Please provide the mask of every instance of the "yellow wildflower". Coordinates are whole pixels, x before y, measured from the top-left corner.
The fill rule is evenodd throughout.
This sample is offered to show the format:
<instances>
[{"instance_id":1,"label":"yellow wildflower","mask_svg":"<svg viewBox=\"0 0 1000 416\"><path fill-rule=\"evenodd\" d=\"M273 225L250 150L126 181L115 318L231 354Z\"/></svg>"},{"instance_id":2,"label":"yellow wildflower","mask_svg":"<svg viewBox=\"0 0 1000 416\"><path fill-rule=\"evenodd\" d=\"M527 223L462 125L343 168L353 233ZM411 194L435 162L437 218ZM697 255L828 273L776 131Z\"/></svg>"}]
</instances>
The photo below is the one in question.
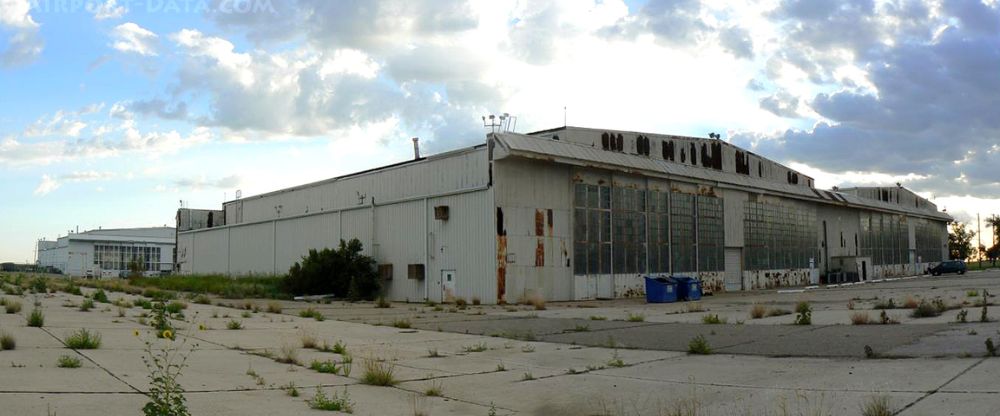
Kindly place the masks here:
<instances>
[{"instance_id":1,"label":"yellow wildflower","mask_svg":"<svg viewBox=\"0 0 1000 416\"><path fill-rule=\"evenodd\" d=\"M162 334L164 338L173 340L173 332L168 329L169 330L164 330Z\"/></svg>"}]
</instances>

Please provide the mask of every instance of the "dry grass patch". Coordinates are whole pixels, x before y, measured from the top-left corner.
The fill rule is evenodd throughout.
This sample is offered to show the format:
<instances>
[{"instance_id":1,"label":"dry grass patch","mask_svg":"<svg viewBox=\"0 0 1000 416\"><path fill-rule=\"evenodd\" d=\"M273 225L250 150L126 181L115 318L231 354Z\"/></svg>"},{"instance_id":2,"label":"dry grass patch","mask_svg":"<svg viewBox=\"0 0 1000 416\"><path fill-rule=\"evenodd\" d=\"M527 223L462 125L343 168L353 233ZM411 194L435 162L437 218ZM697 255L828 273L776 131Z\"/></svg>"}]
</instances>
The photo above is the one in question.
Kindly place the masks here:
<instances>
[{"instance_id":1,"label":"dry grass patch","mask_svg":"<svg viewBox=\"0 0 1000 416\"><path fill-rule=\"evenodd\" d=\"M767 313L767 309L764 305L758 304L752 304L750 311L750 315L751 319L760 319L764 317Z\"/></svg>"},{"instance_id":2,"label":"dry grass patch","mask_svg":"<svg viewBox=\"0 0 1000 416\"><path fill-rule=\"evenodd\" d=\"M853 312L850 318L853 325L866 325L870 323L871 319L867 312Z\"/></svg>"}]
</instances>

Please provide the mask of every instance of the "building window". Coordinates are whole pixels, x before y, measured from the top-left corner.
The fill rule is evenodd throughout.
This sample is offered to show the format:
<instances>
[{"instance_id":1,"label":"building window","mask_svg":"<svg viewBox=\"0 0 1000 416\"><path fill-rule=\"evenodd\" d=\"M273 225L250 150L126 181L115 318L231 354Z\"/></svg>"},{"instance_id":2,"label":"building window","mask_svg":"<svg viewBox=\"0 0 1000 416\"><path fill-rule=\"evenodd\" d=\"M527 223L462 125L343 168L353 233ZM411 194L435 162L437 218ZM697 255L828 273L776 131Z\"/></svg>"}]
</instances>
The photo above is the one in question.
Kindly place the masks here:
<instances>
[{"instance_id":1,"label":"building window","mask_svg":"<svg viewBox=\"0 0 1000 416\"><path fill-rule=\"evenodd\" d=\"M813 209L792 207L756 202L744 202L744 231L745 261L747 270L772 270L809 268L809 258L815 258L817 251L817 229L815 212Z\"/></svg>"},{"instance_id":2,"label":"building window","mask_svg":"<svg viewBox=\"0 0 1000 416\"><path fill-rule=\"evenodd\" d=\"M670 216L672 271L674 273L692 272L696 271L695 256L695 216L694 195L680 193L673 193L670 197L670 203L671 211Z\"/></svg>"},{"instance_id":3,"label":"building window","mask_svg":"<svg viewBox=\"0 0 1000 416\"><path fill-rule=\"evenodd\" d=\"M861 252L862 256L871 258L874 265L901 264L909 263L908 234L908 226L903 216L870 212L864 212L860 214L861 225L861 241L862 245Z\"/></svg>"},{"instance_id":4,"label":"building window","mask_svg":"<svg viewBox=\"0 0 1000 416\"><path fill-rule=\"evenodd\" d=\"M611 242L610 221L611 193L609 187L595 185L575 184L574 191L574 275L601 274L611 273Z\"/></svg>"},{"instance_id":5,"label":"building window","mask_svg":"<svg viewBox=\"0 0 1000 416\"><path fill-rule=\"evenodd\" d=\"M724 244L723 207L723 199L705 196L697 196L697 233L698 271L724 271L724 259L723 248Z\"/></svg>"},{"instance_id":6,"label":"building window","mask_svg":"<svg viewBox=\"0 0 1000 416\"><path fill-rule=\"evenodd\" d=\"M669 223L669 193L664 192L650 191L648 195L648 205L647 216L649 225L648 257L649 273L670 273Z\"/></svg>"},{"instance_id":7,"label":"building window","mask_svg":"<svg viewBox=\"0 0 1000 416\"><path fill-rule=\"evenodd\" d=\"M612 239L612 264L614 273L646 273L646 191L629 188L613 187L612 192L612 208L613 212Z\"/></svg>"}]
</instances>

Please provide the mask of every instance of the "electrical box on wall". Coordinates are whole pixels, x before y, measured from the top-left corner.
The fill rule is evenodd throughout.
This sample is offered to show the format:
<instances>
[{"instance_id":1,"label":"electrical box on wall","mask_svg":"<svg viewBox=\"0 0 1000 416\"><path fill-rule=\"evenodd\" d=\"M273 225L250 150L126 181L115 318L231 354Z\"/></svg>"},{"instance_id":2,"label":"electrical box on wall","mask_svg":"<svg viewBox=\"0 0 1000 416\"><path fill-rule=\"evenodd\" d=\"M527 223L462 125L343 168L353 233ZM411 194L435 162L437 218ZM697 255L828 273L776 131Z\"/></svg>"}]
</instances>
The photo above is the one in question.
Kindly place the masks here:
<instances>
[{"instance_id":1,"label":"electrical box on wall","mask_svg":"<svg viewBox=\"0 0 1000 416\"><path fill-rule=\"evenodd\" d=\"M445 205L440 206L434 206L434 218L437 220L445 220L445 221L449 219L449 210L450 212L449 206Z\"/></svg>"}]
</instances>

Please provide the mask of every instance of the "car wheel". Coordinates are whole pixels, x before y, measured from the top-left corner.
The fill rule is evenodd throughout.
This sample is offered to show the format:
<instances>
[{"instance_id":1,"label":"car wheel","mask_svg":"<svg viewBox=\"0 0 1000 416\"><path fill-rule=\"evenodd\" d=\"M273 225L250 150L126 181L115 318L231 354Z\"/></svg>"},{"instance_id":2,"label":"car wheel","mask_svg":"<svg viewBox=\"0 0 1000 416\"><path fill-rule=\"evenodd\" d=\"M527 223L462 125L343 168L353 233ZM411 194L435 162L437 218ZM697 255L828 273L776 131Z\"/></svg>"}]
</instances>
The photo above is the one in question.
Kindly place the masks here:
<instances>
[{"instance_id":1,"label":"car wheel","mask_svg":"<svg viewBox=\"0 0 1000 416\"><path fill-rule=\"evenodd\" d=\"M963 275L967 272L963 271L960 271L959 274L961 275Z\"/></svg>"}]
</instances>

